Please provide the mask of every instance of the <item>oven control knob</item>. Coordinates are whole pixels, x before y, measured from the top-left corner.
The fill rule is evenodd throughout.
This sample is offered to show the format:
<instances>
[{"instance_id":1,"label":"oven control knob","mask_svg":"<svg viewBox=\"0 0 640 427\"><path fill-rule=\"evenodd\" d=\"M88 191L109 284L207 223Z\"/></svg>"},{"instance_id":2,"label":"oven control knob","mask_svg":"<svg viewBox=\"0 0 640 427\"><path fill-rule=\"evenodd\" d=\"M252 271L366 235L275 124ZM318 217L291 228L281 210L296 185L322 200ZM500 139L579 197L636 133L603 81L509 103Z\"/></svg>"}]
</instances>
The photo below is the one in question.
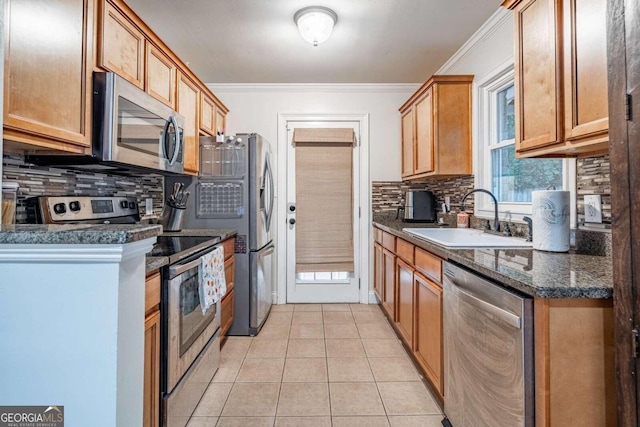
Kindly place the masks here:
<instances>
[{"instance_id":1,"label":"oven control knob","mask_svg":"<svg viewBox=\"0 0 640 427\"><path fill-rule=\"evenodd\" d=\"M53 206L53 208L54 212L59 215L66 213L66 205L63 203L58 203Z\"/></svg>"},{"instance_id":2,"label":"oven control knob","mask_svg":"<svg viewBox=\"0 0 640 427\"><path fill-rule=\"evenodd\" d=\"M73 201L69 203L69 209L73 212L75 212L80 211L81 207L81 206L79 201Z\"/></svg>"},{"instance_id":3,"label":"oven control knob","mask_svg":"<svg viewBox=\"0 0 640 427\"><path fill-rule=\"evenodd\" d=\"M130 209L134 209L135 207L135 202L131 201L129 202L128 203L128 208Z\"/></svg>"},{"instance_id":4,"label":"oven control knob","mask_svg":"<svg viewBox=\"0 0 640 427\"><path fill-rule=\"evenodd\" d=\"M127 200L122 200L120 203L121 208L123 209L127 209L128 205L128 204Z\"/></svg>"}]
</instances>

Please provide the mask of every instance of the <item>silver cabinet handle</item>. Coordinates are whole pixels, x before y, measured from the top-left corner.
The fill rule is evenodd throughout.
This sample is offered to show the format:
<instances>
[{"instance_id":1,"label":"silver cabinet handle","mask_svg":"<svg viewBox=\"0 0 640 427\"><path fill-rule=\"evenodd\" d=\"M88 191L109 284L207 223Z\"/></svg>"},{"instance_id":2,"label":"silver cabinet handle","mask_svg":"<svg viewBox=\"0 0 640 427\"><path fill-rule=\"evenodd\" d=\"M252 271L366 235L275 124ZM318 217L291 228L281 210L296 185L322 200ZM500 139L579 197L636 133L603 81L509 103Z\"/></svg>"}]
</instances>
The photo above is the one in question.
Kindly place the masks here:
<instances>
[{"instance_id":1,"label":"silver cabinet handle","mask_svg":"<svg viewBox=\"0 0 640 427\"><path fill-rule=\"evenodd\" d=\"M503 321L504 322L518 329L521 329L521 318L503 309L478 298L464 291L460 288L456 286L459 296L466 302L483 311L487 312Z\"/></svg>"}]
</instances>

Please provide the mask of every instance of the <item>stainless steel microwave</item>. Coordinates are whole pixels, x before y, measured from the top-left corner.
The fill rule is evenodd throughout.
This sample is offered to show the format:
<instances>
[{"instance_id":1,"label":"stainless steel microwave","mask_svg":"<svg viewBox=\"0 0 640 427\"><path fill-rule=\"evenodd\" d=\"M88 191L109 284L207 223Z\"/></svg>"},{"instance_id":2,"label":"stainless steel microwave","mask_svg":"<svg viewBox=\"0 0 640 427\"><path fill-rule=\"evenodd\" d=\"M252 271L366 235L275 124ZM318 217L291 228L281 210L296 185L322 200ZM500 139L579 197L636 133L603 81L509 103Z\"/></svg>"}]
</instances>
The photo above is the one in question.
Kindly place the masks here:
<instances>
[{"instance_id":1,"label":"stainless steel microwave","mask_svg":"<svg viewBox=\"0 0 640 427\"><path fill-rule=\"evenodd\" d=\"M93 82L93 125L91 155L33 155L27 157L27 161L39 164L67 166L77 169L88 169L109 172L125 173L131 171L158 173L182 174L184 170L184 117L169 107L118 75L110 72L95 72Z\"/></svg>"}]
</instances>

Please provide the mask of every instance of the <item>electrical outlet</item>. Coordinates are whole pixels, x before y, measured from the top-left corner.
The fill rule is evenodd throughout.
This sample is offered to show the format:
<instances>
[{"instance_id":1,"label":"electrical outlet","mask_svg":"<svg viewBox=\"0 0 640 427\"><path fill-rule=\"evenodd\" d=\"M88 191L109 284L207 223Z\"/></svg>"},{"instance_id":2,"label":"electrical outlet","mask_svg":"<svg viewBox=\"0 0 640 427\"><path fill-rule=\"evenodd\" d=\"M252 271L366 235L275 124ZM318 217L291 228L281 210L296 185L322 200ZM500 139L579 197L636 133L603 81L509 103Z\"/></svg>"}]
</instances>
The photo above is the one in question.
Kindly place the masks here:
<instances>
[{"instance_id":1,"label":"electrical outlet","mask_svg":"<svg viewBox=\"0 0 640 427\"><path fill-rule=\"evenodd\" d=\"M145 201L145 215L152 215L153 213L153 199L151 198L146 198Z\"/></svg>"},{"instance_id":2,"label":"electrical outlet","mask_svg":"<svg viewBox=\"0 0 640 427\"><path fill-rule=\"evenodd\" d=\"M601 195L585 195L584 198L585 222L590 223L602 223L602 204Z\"/></svg>"}]
</instances>

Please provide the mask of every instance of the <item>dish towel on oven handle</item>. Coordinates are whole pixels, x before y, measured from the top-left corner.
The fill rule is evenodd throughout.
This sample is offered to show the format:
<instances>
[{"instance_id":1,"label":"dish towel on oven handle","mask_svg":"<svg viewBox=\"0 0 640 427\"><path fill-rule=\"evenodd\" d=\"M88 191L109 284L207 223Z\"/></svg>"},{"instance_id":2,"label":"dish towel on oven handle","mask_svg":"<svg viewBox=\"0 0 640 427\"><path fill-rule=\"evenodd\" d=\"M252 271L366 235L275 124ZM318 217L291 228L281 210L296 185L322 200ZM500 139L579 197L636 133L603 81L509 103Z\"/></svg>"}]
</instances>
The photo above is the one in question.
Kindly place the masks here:
<instances>
[{"instance_id":1,"label":"dish towel on oven handle","mask_svg":"<svg viewBox=\"0 0 640 427\"><path fill-rule=\"evenodd\" d=\"M218 302L226 293L226 283L224 267L224 251L221 245L212 251L206 254L201 258L201 262L199 268L199 275L201 278L199 289L200 300L203 314L208 310L210 306Z\"/></svg>"}]
</instances>

